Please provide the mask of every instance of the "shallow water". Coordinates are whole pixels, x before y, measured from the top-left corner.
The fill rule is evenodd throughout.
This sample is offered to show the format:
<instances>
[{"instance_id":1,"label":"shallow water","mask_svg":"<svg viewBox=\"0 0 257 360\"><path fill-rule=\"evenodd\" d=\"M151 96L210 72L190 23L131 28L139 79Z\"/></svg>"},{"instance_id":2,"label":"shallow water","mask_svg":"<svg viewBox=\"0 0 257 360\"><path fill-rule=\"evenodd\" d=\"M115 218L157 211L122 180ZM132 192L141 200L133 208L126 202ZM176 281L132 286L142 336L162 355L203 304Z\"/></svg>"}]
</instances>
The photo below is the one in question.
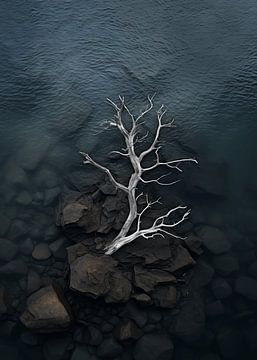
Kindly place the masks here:
<instances>
[{"instance_id":1,"label":"shallow water","mask_svg":"<svg viewBox=\"0 0 257 360\"><path fill-rule=\"evenodd\" d=\"M114 142L119 143L118 137L109 132L107 136L101 124L112 116L112 110L106 101L107 97L114 99L120 94L125 96L131 106L140 109L148 94L156 93L156 106L166 105L170 116L175 117L177 128L165 135L165 154L167 158L182 152L196 156L200 161L198 178L196 169L192 169L194 176L186 175L184 184L188 201L192 207L192 223L195 228L202 223L219 227L231 241L232 247L231 253L239 264L239 269L225 275L216 268L216 277L223 276L231 285L234 293L224 300L216 315L207 315L207 329L211 335L206 346L187 346L182 342L175 347L175 359L212 359L204 355L212 352L224 359L235 357L227 347L235 347L238 336L244 339L238 357L253 358L256 348L256 303L234 292L236 278L241 274L256 278L256 209L257 189L256 184L257 88L257 47L256 2L252 0L240 1L195 1L190 4L185 1L110 1L66 1L55 3L47 1L2 2L0 14L0 122L1 140L0 147L1 185L1 235L19 246L17 258L22 259L31 267L35 265L40 273L40 265L33 263L29 254L21 250L21 246L29 236L34 244L43 240L51 244L59 235L54 227L54 215L55 199L46 201L46 192L49 188L62 189L67 182L67 174L82 164L77 151L82 150L95 154L101 161L108 161L106 154L113 149ZM9 290L13 302L26 290L26 275L17 281L6 277L2 281ZM20 329L13 329L12 316L2 320L2 339L19 340L19 350L24 345L20 340ZM206 303L213 303L215 298L210 283L205 295ZM204 190L208 189L208 196L190 185L190 180L199 181ZM207 252L203 257L213 268L216 257ZM224 334L226 346L220 345L219 334ZM173 199L168 191L163 193L168 201ZM149 118L149 127L153 129L155 119ZM235 327L238 332L226 336ZM49 273L42 276L47 284ZM50 260L48 267L54 266Z\"/></svg>"}]
</instances>

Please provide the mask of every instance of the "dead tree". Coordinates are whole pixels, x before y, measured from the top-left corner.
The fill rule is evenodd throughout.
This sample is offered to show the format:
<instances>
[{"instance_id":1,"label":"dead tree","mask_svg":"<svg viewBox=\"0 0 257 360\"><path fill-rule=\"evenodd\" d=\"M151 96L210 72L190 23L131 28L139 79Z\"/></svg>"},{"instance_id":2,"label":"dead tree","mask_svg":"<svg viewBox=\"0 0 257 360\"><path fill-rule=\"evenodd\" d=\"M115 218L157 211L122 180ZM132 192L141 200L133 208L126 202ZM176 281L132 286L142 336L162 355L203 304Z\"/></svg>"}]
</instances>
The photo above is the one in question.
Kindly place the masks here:
<instances>
[{"instance_id":1,"label":"dead tree","mask_svg":"<svg viewBox=\"0 0 257 360\"><path fill-rule=\"evenodd\" d=\"M142 216L150 207L156 203L160 203L158 200L151 202L149 198L146 194L146 204L140 212L138 210L138 200L144 193L137 194L139 183L157 183L164 186L172 185L179 181L167 182L161 181L167 174L147 181L143 176L153 170L160 166L177 171L182 172L180 165L186 162L192 162L197 163L197 159L189 158L174 159L169 161L161 161L159 152L161 148L159 141L160 133L163 128L169 128L173 126L174 120L167 122L163 121L166 110L163 105L156 111L157 121L157 125L154 136L147 148L139 153L136 148L136 143L144 141L149 135L148 131L144 136L139 137L140 130L145 122L144 118L153 108L153 97L148 97L147 107L136 116L132 113L125 102L124 97L119 96L120 105L118 105L111 100L107 99L114 108L115 112L114 118L108 122L109 126L117 129L123 137L127 148L120 151L116 150L112 152L129 159L133 168L133 172L130 177L127 186L116 180L111 171L94 160L89 154L83 152L79 152L84 158L83 164L90 164L94 166L107 174L114 187L123 191L127 194L129 206L129 213L126 220L119 233L110 244L105 247L105 254L110 255L126 244L127 244L142 236L147 239L159 235L163 237L168 234L178 238L180 237L171 231L188 217L190 210L185 206L180 205L171 209L165 214L155 219L150 227L146 228L142 228ZM144 167L142 164L144 159L150 154L154 154L155 158L154 163L150 166ZM182 211L183 215L177 220L171 223L169 220L172 214ZM130 232L131 227L134 222L136 223L136 230ZM129 120L124 118L125 113Z\"/></svg>"}]
</instances>

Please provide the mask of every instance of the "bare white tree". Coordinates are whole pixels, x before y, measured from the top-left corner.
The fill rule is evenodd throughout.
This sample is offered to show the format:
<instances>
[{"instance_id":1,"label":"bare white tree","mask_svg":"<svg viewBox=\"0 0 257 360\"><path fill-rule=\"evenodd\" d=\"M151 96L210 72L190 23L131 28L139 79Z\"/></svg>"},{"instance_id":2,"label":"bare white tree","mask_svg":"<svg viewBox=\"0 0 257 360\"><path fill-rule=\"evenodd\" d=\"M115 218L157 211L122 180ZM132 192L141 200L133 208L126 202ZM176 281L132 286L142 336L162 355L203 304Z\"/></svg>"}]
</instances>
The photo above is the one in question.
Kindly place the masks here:
<instances>
[{"instance_id":1,"label":"bare white tree","mask_svg":"<svg viewBox=\"0 0 257 360\"><path fill-rule=\"evenodd\" d=\"M143 118L153 109L153 97L148 97L148 102L146 107L139 115L135 117L130 110L125 102L124 97L119 96L120 105L118 105L111 100L107 99L114 108L115 112L114 119L108 122L109 126L117 128L122 135L126 144L126 148L121 151L114 151L112 152L129 159L133 168L133 171L126 186L116 180L111 171L94 160L89 154L83 152L79 152L85 159L83 163L92 165L106 173L114 187L123 191L127 194L129 206L129 214L121 230L115 238L105 249L105 254L110 255L126 244L127 244L142 236L147 239L159 235L163 237L168 234L178 238L180 237L172 232L173 229L187 218L190 212L185 206L178 206L169 210L166 214L155 219L150 227L146 228L142 228L142 217L145 212L156 203L160 203L159 199L153 202L149 201L148 195L146 195L146 204L140 212L138 210L138 200L144 193L137 194L139 183L155 183L166 186L172 185L180 180L165 183L161 180L168 174L149 180L144 179L143 175L160 166L181 172L180 165L185 162L192 162L197 163L197 160L192 158L184 158L167 161L161 161L159 152L161 148L159 141L160 133L163 128L169 128L173 126L174 120L167 122L162 121L166 111L163 105L157 110L157 126L153 138L147 148L137 155L136 143L144 141L149 136L148 131L143 137L139 135L141 127L145 122ZM154 154L155 158L154 163L150 166L144 167L142 164L144 159L150 154ZM179 211L184 213L179 219L172 223L169 222L170 216ZM136 222L136 230L130 233L131 225ZM125 112L128 118L124 119Z\"/></svg>"}]
</instances>

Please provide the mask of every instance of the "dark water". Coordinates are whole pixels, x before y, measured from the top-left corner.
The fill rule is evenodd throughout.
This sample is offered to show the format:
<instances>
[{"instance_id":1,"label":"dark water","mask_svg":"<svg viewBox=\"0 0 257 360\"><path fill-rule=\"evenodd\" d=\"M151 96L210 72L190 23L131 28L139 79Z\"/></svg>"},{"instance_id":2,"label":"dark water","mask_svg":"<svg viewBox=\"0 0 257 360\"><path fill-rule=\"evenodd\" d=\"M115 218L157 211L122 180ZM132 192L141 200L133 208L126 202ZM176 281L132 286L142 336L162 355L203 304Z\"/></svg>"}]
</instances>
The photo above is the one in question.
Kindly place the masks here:
<instances>
[{"instance_id":1,"label":"dark water","mask_svg":"<svg viewBox=\"0 0 257 360\"><path fill-rule=\"evenodd\" d=\"M166 156L182 152L194 154L200 160L199 179L195 172L185 180L199 183L208 196L199 195L196 188L189 185L188 200L193 207L192 224L202 223L221 228L232 243L231 254L239 264L239 270L222 276L233 287L233 294L222 302L223 309L215 315L207 315L207 328L212 338L205 347L177 344L176 359L221 359L234 358L238 335L243 341L237 356L252 359L256 350L257 329L255 301L234 292L236 278L242 274L256 280L257 191L256 148L257 126L256 120L257 110L257 6L255 0L237 1L171 1L163 0L117 1L20 1L12 2L3 0L0 6L0 77L1 184L1 236L21 246L29 236L33 242L53 241L59 236L54 229L54 202L44 202L45 191L50 188L62 188L66 181L65 175L80 164L79 149L94 153L103 161L117 140L111 133L105 134L100 125L113 114L105 98L117 99L119 94L126 96L131 106L139 110L147 95L156 92L156 105L165 104L170 115L176 118L177 128L166 136ZM8 357L18 358L15 352L10 355L4 343L14 333L20 344L20 330L13 329L12 319L2 320L3 348ZM3 279L5 286L10 287L11 298L19 297L21 290L26 290L26 276L16 281ZM206 298L206 304L215 302L210 285ZM30 257L20 250L17 256L30 264ZM206 253L206 261L214 267L215 257ZM29 228L24 234L18 221L24 221ZM245 313L238 322L237 314ZM216 268L216 278L221 275ZM218 357L211 357L210 353L215 353ZM153 127L153 118L148 123Z\"/></svg>"}]
</instances>

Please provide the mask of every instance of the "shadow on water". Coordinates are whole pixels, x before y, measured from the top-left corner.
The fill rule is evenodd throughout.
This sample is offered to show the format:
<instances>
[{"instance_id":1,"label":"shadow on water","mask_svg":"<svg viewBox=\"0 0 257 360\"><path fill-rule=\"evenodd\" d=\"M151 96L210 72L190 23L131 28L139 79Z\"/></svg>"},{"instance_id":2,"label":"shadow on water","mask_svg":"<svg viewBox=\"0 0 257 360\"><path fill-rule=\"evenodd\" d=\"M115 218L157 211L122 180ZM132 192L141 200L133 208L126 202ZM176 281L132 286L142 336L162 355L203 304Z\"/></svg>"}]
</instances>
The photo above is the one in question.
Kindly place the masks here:
<instances>
[{"instance_id":1,"label":"shadow on water","mask_svg":"<svg viewBox=\"0 0 257 360\"><path fill-rule=\"evenodd\" d=\"M200 343L191 341L197 320L193 315L187 319L187 332L176 335L169 333L170 312L162 310L141 310L139 317L146 319L142 327L146 334L168 333L175 345L174 360L255 359L257 330L256 315L257 285L257 266L256 239L257 229L256 142L257 130L256 115L257 35L256 22L257 8L254 0L238 1L195 2L190 5L184 1L113 1L109 3L75 0L54 4L48 1L11 3L3 0L0 13L0 129L1 133L0 154L1 179L0 250L0 349L3 359L79 359L84 357L90 359L105 358L97 349L109 338L122 315L119 306L104 306L102 302L87 300L83 315L94 334L83 346L83 326L76 323L73 330L60 336L34 335L25 330L18 321L18 314L23 310L27 295L54 279L64 285L65 255L61 250L56 256L45 255L45 259L37 260L32 255L35 244L46 244L46 249L57 243L62 249L69 244L55 226L55 209L58 197L67 184L69 174L76 170L84 171L85 177L90 176L89 170L82 168L78 151L83 150L95 155L103 162L110 161L106 155L120 143L117 135L105 132L100 125L112 116L112 111L105 99L125 95L132 106L138 110L148 94L156 93L156 105L163 103L168 107L168 113L176 118L177 128L165 134L165 158L183 153L196 155L200 163L198 168L185 170L182 184L171 190L161 189L160 193L167 203L171 203L177 190L192 207L192 215L186 228L204 239L205 251L196 266L195 281L204 300L205 334ZM129 349L122 354L112 348L106 358L133 359ZM123 172L123 164L113 164L117 172ZM7 294L7 308L3 299L3 288ZM149 118L150 130L154 125L154 119ZM134 359L144 356L140 349Z\"/></svg>"}]
</instances>

